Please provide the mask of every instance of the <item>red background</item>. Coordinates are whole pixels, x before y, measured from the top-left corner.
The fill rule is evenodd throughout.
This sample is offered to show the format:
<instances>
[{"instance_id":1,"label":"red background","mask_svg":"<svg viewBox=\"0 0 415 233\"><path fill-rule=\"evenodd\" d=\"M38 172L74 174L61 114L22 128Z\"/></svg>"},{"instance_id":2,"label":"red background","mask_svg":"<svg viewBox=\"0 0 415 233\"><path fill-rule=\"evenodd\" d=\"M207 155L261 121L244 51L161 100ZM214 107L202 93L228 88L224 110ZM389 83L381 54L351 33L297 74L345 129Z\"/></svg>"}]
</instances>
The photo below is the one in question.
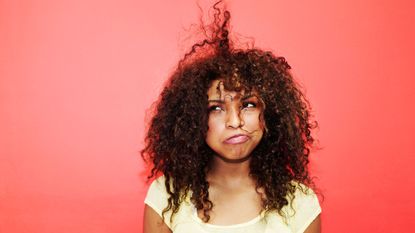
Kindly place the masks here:
<instances>
[{"instance_id":1,"label":"red background","mask_svg":"<svg viewBox=\"0 0 415 233\"><path fill-rule=\"evenodd\" d=\"M85 232L141 232L143 203L146 187L143 174L143 164L138 155L143 139L145 124L145 111L158 96L164 81L192 40L185 39L191 34L184 29L198 22L198 9L195 1L74 0L12 1L0 0L0 232L14 233ZM228 4L232 14L233 31L256 38L256 45L286 57L292 66L295 77L304 85L320 127L316 134L324 150L313 153L313 174L321 178L318 182L326 198L322 205L323 232L409 232L410 225L415 218L414 177L415 151L413 141L415 109L414 103L415 5L413 1L358 0L274 1L233 0ZM207 9L212 2L200 1L203 8Z\"/></svg>"}]
</instances>

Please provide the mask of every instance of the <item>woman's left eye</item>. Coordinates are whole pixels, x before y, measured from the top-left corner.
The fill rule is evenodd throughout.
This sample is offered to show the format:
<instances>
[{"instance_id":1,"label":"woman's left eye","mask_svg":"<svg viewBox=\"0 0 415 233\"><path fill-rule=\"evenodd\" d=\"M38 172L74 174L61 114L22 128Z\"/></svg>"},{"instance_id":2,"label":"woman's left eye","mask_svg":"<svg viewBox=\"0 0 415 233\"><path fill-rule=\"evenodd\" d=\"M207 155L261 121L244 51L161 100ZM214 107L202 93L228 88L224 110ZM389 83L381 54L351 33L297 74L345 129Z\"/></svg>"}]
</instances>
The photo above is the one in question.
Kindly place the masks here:
<instances>
[{"instance_id":1,"label":"woman's left eye","mask_svg":"<svg viewBox=\"0 0 415 233\"><path fill-rule=\"evenodd\" d=\"M242 108L255 108L257 106L256 103L250 102L245 102L242 104Z\"/></svg>"}]
</instances>

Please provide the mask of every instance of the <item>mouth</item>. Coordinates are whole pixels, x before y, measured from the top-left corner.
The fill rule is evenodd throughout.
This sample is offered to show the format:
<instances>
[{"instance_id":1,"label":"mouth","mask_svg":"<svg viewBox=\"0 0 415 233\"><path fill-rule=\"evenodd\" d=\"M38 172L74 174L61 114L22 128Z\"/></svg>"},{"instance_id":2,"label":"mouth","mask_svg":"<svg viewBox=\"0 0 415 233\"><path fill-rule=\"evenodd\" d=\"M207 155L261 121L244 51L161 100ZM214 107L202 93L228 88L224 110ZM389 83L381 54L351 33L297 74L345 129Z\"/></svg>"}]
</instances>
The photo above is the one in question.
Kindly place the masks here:
<instances>
[{"instance_id":1,"label":"mouth","mask_svg":"<svg viewBox=\"0 0 415 233\"><path fill-rule=\"evenodd\" d=\"M246 135L242 134L238 134L233 136L232 136L228 138L223 142L226 144L240 144L245 142L249 140L250 137Z\"/></svg>"}]
</instances>

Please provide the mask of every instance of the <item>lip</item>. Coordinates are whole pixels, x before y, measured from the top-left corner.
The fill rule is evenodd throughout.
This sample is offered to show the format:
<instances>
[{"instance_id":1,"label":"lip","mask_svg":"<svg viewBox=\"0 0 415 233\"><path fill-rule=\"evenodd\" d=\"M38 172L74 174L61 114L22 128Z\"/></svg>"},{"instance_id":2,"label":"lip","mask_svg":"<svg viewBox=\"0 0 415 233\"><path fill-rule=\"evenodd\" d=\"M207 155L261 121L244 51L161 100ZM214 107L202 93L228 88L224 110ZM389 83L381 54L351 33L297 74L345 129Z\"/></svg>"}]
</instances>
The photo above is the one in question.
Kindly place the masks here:
<instances>
[{"instance_id":1,"label":"lip","mask_svg":"<svg viewBox=\"0 0 415 233\"><path fill-rule=\"evenodd\" d=\"M240 144L245 142L249 140L250 137L248 135L242 134L236 134L238 135L234 135L228 138L223 142L226 144Z\"/></svg>"}]
</instances>

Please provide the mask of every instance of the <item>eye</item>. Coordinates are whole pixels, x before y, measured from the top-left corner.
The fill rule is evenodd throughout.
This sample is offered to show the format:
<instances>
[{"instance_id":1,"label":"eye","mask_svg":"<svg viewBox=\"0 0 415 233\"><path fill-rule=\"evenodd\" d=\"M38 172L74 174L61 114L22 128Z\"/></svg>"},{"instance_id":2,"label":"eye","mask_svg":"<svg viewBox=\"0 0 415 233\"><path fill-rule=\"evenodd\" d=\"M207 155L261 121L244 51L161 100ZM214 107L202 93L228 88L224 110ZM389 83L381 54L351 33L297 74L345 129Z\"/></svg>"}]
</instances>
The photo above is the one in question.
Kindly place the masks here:
<instances>
[{"instance_id":1,"label":"eye","mask_svg":"<svg viewBox=\"0 0 415 233\"><path fill-rule=\"evenodd\" d=\"M255 108L257 107L257 104L254 102L243 102L242 105L242 109L246 109Z\"/></svg>"},{"instance_id":2,"label":"eye","mask_svg":"<svg viewBox=\"0 0 415 233\"><path fill-rule=\"evenodd\" d=\"M214 106L210 106L208 109L208 112L219 111L223 110L222 109L222 107L218 105L212 105Z\"/></svg>"}]
</instances>

